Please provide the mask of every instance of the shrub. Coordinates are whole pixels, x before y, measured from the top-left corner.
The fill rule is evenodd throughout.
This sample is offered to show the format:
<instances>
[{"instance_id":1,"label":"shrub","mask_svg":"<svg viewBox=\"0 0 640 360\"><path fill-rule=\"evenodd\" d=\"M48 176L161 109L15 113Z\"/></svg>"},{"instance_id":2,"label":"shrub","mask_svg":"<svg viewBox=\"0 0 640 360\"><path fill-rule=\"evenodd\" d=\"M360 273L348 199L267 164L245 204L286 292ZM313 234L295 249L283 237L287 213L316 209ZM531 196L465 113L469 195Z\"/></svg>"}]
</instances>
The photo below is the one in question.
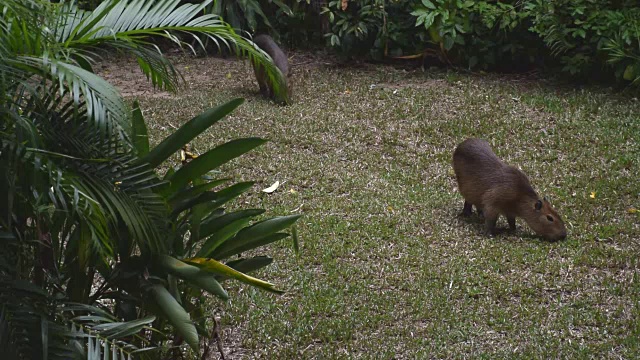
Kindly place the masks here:
<instances>
[{"instance_id":1,"label":"shrub","mask_svg":"<svg viewBox=\"0 0 640 360\"><path fill-rule=\"evenodd\" d=\"M561 61L563 71L572 75L587 76L591 77L605 70L604 75L613 73L618 80L636 80L640 75L640 62L637 57L640 53L640 9L635 1L581 0L565 0L550 2L539 0L528 0L526 7L533 24L531 30L542 37L553 55Z\"/></svg>"},{"instance_id":2,"label":"shrub","mask_svg":"<svg viewBox=\"0 0 640 360\"><path fill-rule=\"evenodd\" d=\"M413 54L420 50L423 36L413 30L409 1L395 1L389 2L381 0L368 0L350 1L335 0L328 2L322 13L328 16L331 26L330 31L325 34L328 45L344 56L366 56L376 59L382 59L386 57L398 57Z\"/></svg>"}]
</instances>

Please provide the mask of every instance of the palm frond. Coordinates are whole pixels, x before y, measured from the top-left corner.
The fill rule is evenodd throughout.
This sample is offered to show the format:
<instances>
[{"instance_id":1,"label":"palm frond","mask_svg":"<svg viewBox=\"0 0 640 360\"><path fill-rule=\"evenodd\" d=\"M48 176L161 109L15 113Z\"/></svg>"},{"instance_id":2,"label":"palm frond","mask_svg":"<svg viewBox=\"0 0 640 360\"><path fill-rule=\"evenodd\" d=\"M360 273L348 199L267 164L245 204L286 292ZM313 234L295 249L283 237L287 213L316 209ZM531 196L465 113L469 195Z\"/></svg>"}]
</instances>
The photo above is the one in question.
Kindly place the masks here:
<instances>
[{"instance_id":1,"label":"palm frond","mask_svg":"<svg viewBox=\"0 0 640 360\"><path fill-rule=\"evenodd\" d=\"M284 91L284 79L267 54L257 48L254 44L238 34L216 14L197 15L214 0L206 0L199 4L181 4L181 0L162 0L158 1L144 0L110 0L104 2L93 11L83 11L72 5L68 5L68 10L60 14L68 20L58 21L63 25L57 31L57 39L67 49L76 49L81 56L84 50L107 46L133 53L138 57L142 70L152 81L155 86L170 90L175 88L181 79L168 61L162 57L159 51L149 51L150 44L144 40L152 36L161 36L181 46L189 47L195 52L190 43L175 35L192 39L204 47L197 34L203 35L219 46L223 45L239 55L264 65L271 80L277 85L276 92Z\"/></svg>"},{"instance_id":2,"label":"palm frond","mask_svg":"<svg viewBox=\"0 0 640 360\"><path fill-rule=\"evenodd\" d=\"M44 82L48 80L58 84L57 89L61 95L68 94L74 101L77 107L86 106L87 117L100 132L104 136L115 134L126 140L130 131L130 111L117 89L100 77L77 66L53 58L22 56L8 61L13 69L23 70L25 74L40 74ZM37 97L46 98L54 95L46 92L35 92L53 88L51 87L39 87L35 90L30 91L28 98ZM23 78L20 82L23 88L33 89L33 81L29 78Z\"/></svg>"}]
</instances>

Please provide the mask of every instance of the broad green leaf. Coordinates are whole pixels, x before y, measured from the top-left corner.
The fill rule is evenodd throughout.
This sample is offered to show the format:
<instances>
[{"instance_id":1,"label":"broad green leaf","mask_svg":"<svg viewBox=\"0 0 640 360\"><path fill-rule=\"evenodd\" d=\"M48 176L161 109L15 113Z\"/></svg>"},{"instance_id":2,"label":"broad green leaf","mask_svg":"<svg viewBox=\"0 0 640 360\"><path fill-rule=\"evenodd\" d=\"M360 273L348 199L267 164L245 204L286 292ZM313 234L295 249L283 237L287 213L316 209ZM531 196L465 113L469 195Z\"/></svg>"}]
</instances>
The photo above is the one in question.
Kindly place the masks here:
<instances>
[{"instance_id":1,"label":"broad green leaf","mask_svg":"<svg viewBox=\"0 0 640 360\"><path fill-rule=\"evenodd\" d=\"M295 15L294 14L292 10L283 2L279 0L272 0L274 4L276 4L286 15L291 17Z\"/></svg>"},{"instance_id":2,"label":"broad green leaf","mask_svg":"<svg viewBox=\"0 0 640 360\"><path fill-rule=\"evenodd\" d=\"M217 231L235 221L239 219L254 217L260 215L266 211L263 209L246 209L226 214L222 216L219 216L209 220L208 219L203 221L200 229L201 237L203 238L207 237Z\"/></svg>"},{"instance_id":3,"label":"broad green leaf","mask_svg":"<svg viewBox=\"0 0 640 360\"><path fill-rule=\"evenodd\" d=\"M258 138L246 138L233 140L217 147L198 157L181 168L168 180L171 182L171 188L175 191L181 188L198 177L255 148L265 143L266 140Z\"/></svg>"},{"instance_id":4,"label":"broad green leaf","mask_svg":"<svg viewBox=\"0 0 640 360\"><path fill-rule=\"evenodd\" d=\"M176 205L172 212L173 216L200 204L207 205L211 210L203 214L207 215L210 211L235 198L244 192L252 186L253 186L253 182L244 182L242 183L235 184L217 192L210 191L201 194L197 197Z\"/></svg>"},{"instance_id":5,"label":"broad green leaf","mask_svg":"<svg viewBox=\"0 0 640 360\"><path fill-rule=\"evenodd\" d=\"M295 225L293 225L291 229L292 231L292 235L291 233L292 238L293 248L295 253L298 254L299 254L299 243L297 231L297 226Z\"/></svg>"},{"instance_id":6,"label":"broad green leaf","mask_svg":"<svg viewBox=\"0 0 640 360\"><path fill-rule=\"evenodd\" d=\"M109 339L120 339L137 333L146 326L151 324L157 318L154 316L146 316L148 317L127 322L120 322L109 324L110 325L116 325L114 326L110 326L108 330L100 333L101 336L105 336ZM102 325L98 325L92 328L95 330L99 330L97 329Z\"/></svg>"},{"instance_id":7,"label":"broad green leaf","mask_svg":"<svg viewBox=\"0 0 640 360\"><path fill-rule=\"evenodd\" d=\"M149 287L148 291L158 307L166 318L174 327L179 335L184 338L188 345L197 353L199 352L199 338L196 328L189 315L185 310L167 290L166 288L158 284L156 284Z\"/></svg>"},{"instance_id":8,"label":"broad green leaf","mask_svg":"<svg viewBox=\"0 0 640 360\"><path fill-rule=\"evenodd\" d=\"M176 204L189 200L199 195L204 192L209 190L230 180L232 180L228 178L211 181L203 184L194 186L186 190L180 191L175 193L169 194L169 200L172 205L172 207Z\"/></svg>"},{"instance_id":9,"label":"broad green leaf","mask_svg":"<svg viewBox=\"0 0 640 360\"><path fill-rule=\"evenodd\" d=\"M235 279L253 286L275 293L283 293L283 291L276 289L274 284L258 279L242 273L232 268L213 259L201 258L190 258L183 261L199 267L207 271L223 276Z\"/></svg>"},{"instance_id":10,"label":"broad green leaf","mask_svg":"<svg viewBox=\"0 0 640 360\"><path fill-rule=\"evenodd\" d=\"M623 79L626 80L631 81L629 80L634 80L636 76L636 73L635 68L633 64L626 66L623 76Z\"/></svg>"},{"instance_id":11,"label":"broad green leaf","mask_svg":"<svg viewBox=\"0 0 640 360\"><path fill-rule=\"evenodd\" d=\"M206 291L223 299L224 300L228 300L228 294L210 273L206 272L195 266L190 265L182 261L166 255L163 255L158 258L158 263L164 270Z\"/></svg>"},{"instance_id":12,"label":"broad green leaf","mask_svg":"<svg viewBox=\"0 0 640 360\"><path fill-rule=\"evenodd\" d=\"M453 47L455 38L454 38L450 36L445 36L444 39L444 47L447 51L451 49Z\"/></svg>"},{"instance_id":13,"label":"broad green leaf","mask_svg":"<svg viewBox=\"0 0 640 360\"><path fill-rule=\"evenodd\" d=\"M228 258L246 251L258 248L280 240L285 238L290 235L287 233L278 232L264 237L256 238L245 241L237 246L226 249L224 252L217 249L211 254L211 258L219 259ZM226 241L225 245L229 243L234 241L234 239Z\"/></svg>"},{"instance_id":14,"label":"broad green leaf","mask_svg":"<svg viewBox=\"0 0 640 360\"><path fill-rule=\"evenodd\" d=\"M265 256L256 256L256 257L245 259L239 259L230 261L225 264L240 272L247 274L269 265L273 262L272 258Z\"/></svg>"},{"instance_id":15,"label":"broad green leaf","mask_svg":"<svg viewBox=\"0 0 640 360\"><path fill-rule=\"evenodd\" d=\"M262 221L242 230L233 238L227 241L215 250L215 257L219 259L231 255L229 254L237 253L237 249L245 249L247 245L251 244L274 233L287 228L296 222L302 215L289 215L291 216L276 217Z\"/></svg>"},{"instance_id":16,"label":"broad green leaf","mask_svg":"<svg viewBox=\"0 0 640 360\"><path fill-rule=\"evenodd\" d=\"M160 144L154 148L145 156L139 161L149 163L152 168L156 167L193 139L232 111L245 101L241 98L237 98L214 108L210 109L195 117L185 124L164 140Z\"/></svg>"},{"instance_id":17,"label":"broad green leaf","mask_svg":"<svg viewBox=\"0 0 640 360\"><path fill-rule=\"evenodd\" d=\"M216 228L217 231L212 235L209 238L195 256L199 257L209 257L212 252L219 246L249 224L251 218L241 218L221 228ZM206 236L202 236L203 238Z\"/></svg>"},{"instance_id":18,"label":"broad green leaf","mask_svg":"<svg viewBox=\"0 0 640 360\"><path fill-rule=\"evenodd\" d=\"M147 128L139 104L137 100L133 103L132 124L132 134L131 138L135 149L140 157L147 155L149 152L149 144Z\"/></svg>"},{"instance_id":19,"label":"broad green leaf","mask_svg":"<svg viewBox=\"0 0 640 360\"><path fill-rule=\"evenodd\" d=\"M434 4L429 0L422 0L422 4L426 7L430 9L435 10L436 8Z\"/></svg>"}]
</instances>

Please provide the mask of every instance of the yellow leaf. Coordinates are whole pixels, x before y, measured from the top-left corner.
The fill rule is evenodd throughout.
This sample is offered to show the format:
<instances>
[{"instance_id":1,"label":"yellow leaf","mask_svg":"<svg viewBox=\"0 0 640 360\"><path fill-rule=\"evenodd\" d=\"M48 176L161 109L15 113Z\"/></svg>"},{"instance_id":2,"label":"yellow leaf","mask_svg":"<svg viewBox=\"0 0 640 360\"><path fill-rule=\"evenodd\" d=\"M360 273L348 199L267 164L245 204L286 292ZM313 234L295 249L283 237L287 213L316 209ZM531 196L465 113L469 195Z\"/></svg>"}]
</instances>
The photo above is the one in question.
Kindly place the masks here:
<instances>
[{"instance_id":1,"label":"yellow leaf","mask_svg":"<svg viewBox=\"0 0 640 360\"><path fill-rule=\"evenodd\" d=\"M638 210L636 208L632 207L631 206L628 210L627 208L627 212L630 214L634 214L638 212Z\"/></svg>"},{"instance_id":2,"label":"yellow leaf","mask_svg":"<svg viewBox=\"0 0 640 360\"><path fill-rule=\"evenodd\" d=\"M590 195L590 198L595 199L596 197L596 192L594 191L592 191Z\"/></svg>"},{"instance_id":3,"label":"yellow leaf","mask_svg":"<svg viewBox=\"0 0 640 360\"><path fill-rule=\"evenodd\" d=\"M276 293L283 293L283 291L276 289L274 284L252 277L236 270L220 262L213 259L203 258L191 258L181 260L186 263L197 266L204 270L235 279L248 284L261 288L261 289Z\"/></svg>"},{"instance_id":4,"label":"yellow leaf","mask_svg":"<svg viewBox=\"0 0 640 360\"><path fill-rule=\"evenodd\" d=\"M231 79L231 73L230 72L226 74L226 77L229 79Z\"/></svg>"}]
</instances>

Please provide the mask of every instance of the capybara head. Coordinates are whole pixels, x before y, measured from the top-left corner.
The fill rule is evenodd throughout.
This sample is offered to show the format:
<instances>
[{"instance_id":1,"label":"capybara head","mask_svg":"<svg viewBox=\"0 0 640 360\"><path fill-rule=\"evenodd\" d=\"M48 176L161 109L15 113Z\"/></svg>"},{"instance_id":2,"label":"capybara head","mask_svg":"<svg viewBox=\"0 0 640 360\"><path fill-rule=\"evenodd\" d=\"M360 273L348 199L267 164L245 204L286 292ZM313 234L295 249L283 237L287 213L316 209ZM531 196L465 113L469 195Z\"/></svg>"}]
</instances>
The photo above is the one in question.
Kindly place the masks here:
<instances>
[{"instance_id":1,"label":"capybara head","mask_svg":"<svg viewBox=\"0 0 640 360\"><path fill-rule=\"evenodd\" d=\"M539 199L532 204L533 209L525 219L530 228L537 234L551 241L565 240L567 233L565 225L561 218L545 197L541 200Z\"/></svg>"}]
</instances>

